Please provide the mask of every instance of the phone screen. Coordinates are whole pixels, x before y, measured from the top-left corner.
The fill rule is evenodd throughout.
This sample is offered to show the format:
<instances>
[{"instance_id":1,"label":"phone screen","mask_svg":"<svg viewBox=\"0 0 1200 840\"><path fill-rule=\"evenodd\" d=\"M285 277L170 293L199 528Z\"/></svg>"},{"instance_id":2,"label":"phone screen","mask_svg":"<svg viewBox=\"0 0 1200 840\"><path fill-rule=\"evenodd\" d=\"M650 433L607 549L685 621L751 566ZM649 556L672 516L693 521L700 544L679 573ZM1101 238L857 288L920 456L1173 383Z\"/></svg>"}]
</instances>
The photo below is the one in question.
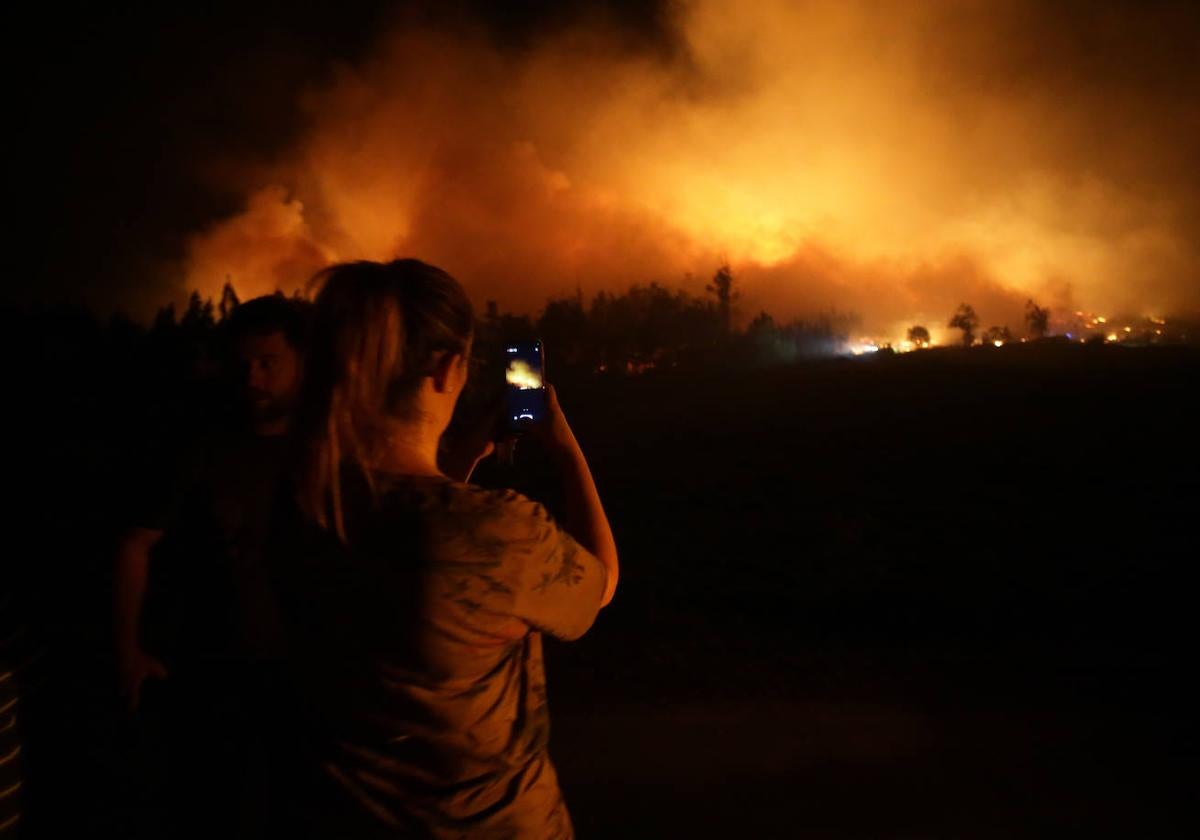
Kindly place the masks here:
<instances>
[{"instance_id":1,"label":"phone screen","mask_svg":"<svg viewBox=\"0 0 1200 840\"><path fill-rule=\"evenodd\" d=\"M546 410L544 371L544 352L540 340L509 342L505 347L505 353L507 425L512 430L519 430L544 419Z\"/></svg>"}]
</instances>

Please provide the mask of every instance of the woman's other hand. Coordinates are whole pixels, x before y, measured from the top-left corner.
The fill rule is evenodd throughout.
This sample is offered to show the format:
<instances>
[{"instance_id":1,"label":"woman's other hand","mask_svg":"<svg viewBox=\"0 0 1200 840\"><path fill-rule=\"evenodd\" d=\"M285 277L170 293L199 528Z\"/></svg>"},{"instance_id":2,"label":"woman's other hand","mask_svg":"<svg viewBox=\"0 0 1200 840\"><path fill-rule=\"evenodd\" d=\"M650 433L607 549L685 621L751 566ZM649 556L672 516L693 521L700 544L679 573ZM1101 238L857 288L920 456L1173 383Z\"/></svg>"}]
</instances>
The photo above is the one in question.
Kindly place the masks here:
<instances>
[{"instance_id":1,"label":"woman's other hand","mask_svg":"<svg viewBox=\"0 0 1200 840\"><path fill-rule=\"evenodd\" d=\"M475 422L465 426L460 434L443 437L438 457L439 467L446 476L457 481L467 482L480 461L492 454L496 447L495 437L500 410L499 401L493 401Z\"/></svg>"}]
</instances>

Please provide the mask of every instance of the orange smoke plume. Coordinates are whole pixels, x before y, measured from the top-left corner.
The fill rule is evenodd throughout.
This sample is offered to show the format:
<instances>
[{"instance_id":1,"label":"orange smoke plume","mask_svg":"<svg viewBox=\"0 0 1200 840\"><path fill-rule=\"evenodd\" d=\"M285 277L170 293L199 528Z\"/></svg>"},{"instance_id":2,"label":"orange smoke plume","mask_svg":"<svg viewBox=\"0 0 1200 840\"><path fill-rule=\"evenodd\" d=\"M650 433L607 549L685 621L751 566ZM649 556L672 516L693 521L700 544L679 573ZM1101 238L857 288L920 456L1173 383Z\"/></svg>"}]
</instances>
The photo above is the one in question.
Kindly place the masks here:
<instances>
[{"instance_id":1,"label":"orange smoke plume","mask_svg":"<svg viewBox=\"0 0 1200 840\"><path fill-rule=\"evenodd\" d=\"M743 290L743 310L766 308L781 317L834 308L857 312L868 329L897 332L899 324L942 322L960 301L970 301L988 323L1020 324L1023 301L1147 312L1200 306L1194 202L1178 178L1186 144L1163 135L1163 110L1194 121L1195 102L1142 100L1128 84L1101 95L1053 62L1074 60L1029 2L958 3L764 2L697 2L679 6L676 49L667 58L620 51L602 31L574 31L519 52L497 48L485 39L403 28L383 37L369 59L302 97L308 125L282 159L247 180L245 210L191 237L184 283L211 295L229 278L243 296L302 286L309 275L332 260L417 256L449 269L478 298L497 299L503 307L534 312L549 295L655 280L698 290L722 259L731 262ZM1106 130L1109 144L1098 150L1095 137Z\"/></svg>"}]
</instances>

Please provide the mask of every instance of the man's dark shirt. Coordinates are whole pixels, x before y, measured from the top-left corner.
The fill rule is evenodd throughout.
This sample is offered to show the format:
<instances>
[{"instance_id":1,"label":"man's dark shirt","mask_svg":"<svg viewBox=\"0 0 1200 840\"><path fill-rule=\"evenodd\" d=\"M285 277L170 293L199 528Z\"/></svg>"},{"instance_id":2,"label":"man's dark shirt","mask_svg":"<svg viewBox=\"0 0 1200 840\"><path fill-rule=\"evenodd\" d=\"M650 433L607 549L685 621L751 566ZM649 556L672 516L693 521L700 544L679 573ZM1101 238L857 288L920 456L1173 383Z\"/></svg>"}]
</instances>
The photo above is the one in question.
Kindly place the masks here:
<instances>
[{"instance_id":1,"label":"man's dark shirt","mask_svg":"<svg viewBox=\"0 0 1200 840\"><path fill-rule=\"evenodd\" d=\"M152 560L142 631L147 649L167 659L245 662L277 659L283 654L283 638L277 607L261 556L279 483L291 449L287 436L260 436L243 433L221 436L191 449L174 463L156 465L135 508L131 525L165 532Z\"/></svg>"}]
</instances>

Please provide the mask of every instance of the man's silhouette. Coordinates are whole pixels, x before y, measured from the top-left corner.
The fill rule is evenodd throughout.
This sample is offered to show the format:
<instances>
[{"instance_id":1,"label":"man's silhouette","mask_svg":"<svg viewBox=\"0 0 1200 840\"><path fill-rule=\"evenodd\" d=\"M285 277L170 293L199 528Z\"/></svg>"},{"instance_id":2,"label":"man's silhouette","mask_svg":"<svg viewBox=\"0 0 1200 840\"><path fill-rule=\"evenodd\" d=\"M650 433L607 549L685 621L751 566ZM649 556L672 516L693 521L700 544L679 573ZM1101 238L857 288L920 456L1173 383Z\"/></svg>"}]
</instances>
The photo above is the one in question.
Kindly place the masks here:
<instances>
[{"instance_id":1,"label":"man's silhouette","mask_svg":"<svg viewBox=\"0 0 1200 840\"><path fill-rule=\"evenodd\" d=\"M154 744L166 766L157 770L166 776L167 799L181 820L170 828L174 835L235 836L263 832L268 811L268 789L279 781L272 762L279 758L275 737L288 707L282 687L283 636L262 553L277 489L289 459L291 415L301 386L308 329L308 303L275 295L251 300L233 310L225 325L241 400L236 419L204 440L177 447L185 452L153 470L131 512L131 526L119 545L116 585L116 638L121 692L130 710L161 725ZM147 697L148 686L162 682L156 698Z\"/></svg>"}]
</instances>

